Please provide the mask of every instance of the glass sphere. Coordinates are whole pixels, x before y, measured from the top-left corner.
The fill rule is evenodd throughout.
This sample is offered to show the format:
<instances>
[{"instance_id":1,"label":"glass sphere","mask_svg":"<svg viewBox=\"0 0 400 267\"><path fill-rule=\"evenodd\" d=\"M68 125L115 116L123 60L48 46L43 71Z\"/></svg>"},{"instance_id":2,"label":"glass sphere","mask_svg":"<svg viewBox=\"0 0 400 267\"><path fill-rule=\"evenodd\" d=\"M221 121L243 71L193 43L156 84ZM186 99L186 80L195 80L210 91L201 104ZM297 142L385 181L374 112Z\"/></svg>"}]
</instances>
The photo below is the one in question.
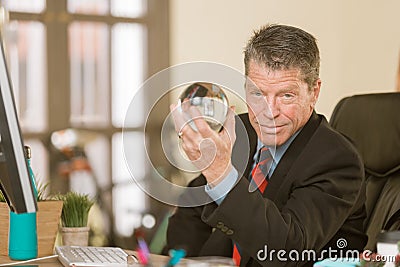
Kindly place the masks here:
<instances>
[{"instance_id":1,"label":"glass sphere","mask_svg":"<svg viewBox=\"0 0 400 267\"><path fill-rule=\"evenodd\" d=\"M202 115L202 117L209 125L213 130L219 132L221 129L226 119L228 113L229 105L227 97L223 90L219 86L209 83L202 83L198 82L190 85L183 91L179 97L179 103L187 121L193 129L197 130L197 129L188 111L189 106L196 106L199 110Z\"/></svg>"}]
</instances>

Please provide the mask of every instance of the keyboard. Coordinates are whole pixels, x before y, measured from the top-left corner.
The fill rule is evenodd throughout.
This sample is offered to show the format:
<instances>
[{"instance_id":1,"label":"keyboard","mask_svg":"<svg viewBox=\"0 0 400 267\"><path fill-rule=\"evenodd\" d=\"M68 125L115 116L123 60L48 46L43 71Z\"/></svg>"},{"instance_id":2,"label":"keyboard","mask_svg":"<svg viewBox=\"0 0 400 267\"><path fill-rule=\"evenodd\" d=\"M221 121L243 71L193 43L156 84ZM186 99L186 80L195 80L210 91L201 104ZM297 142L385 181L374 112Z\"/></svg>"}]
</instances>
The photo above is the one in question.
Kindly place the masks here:
<instances>
[{"instance_id":1,"label":"keyboard","mask_svg":"<svg viewBox=\"0 0 400 267\"><path fill-rule=\"evenodd\" d=\"M122 266L126 267L128 262L136 263L138 262L136 257L132 255L128 255L125 251L120 248L116 247L101 247L79 246L56 246L55 251L58 256L59 261L66 267L83 266Z\"/></svg>"}]
</instances>

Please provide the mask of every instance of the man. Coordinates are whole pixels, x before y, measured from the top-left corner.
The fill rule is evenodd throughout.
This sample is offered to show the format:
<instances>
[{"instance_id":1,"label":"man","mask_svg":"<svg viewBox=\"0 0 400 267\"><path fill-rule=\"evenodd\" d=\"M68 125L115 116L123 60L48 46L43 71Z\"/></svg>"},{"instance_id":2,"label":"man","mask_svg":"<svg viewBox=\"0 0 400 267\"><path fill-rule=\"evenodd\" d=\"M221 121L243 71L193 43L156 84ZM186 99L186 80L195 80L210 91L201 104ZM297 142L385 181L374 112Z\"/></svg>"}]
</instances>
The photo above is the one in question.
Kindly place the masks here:
<instances>
[{"instance_id":1,"label":"man","mask_svg":"<svg viewBox=\"0 0 400 267\"><path fill-rule=\"evenodd\" d=\"M363 226L365 215L365 194L363 165L355 149L349 141L331 128L324 117L315 113L314 109L321 87L319 76L319 51L314 37L301 29L282 25L268 25L255 32L245 48L246 97L249 113L239 117L247 129L247 136L235 131L235 119L231 112L221 132L213 132L203 119L195 119L197 130L183 123L182 115L172 107L176 128L182 140L182 146L187 155L202 171L202 175L191 182L189 186L205 185L205 191L214 201L206 205L195 207L180 207L170 219L167 236L167 248L184 247L190 256L234 256L241 266L309 266L320 257L339 256L328 254L329 250L348 249L362 250L366 242ZM250 145L250 158L243 158L242 141L247 138ZM313 250L318 258L302 258L302 252ZM199 115L195 108L191 108L192 116ZM259 158L267 154L262 163ZM239 170L245 161L244 171ZM262 181L255 179L263 174ZM260 188L252 191L252 185ZM261 168L268 164L267 170ZM225 189L226 195L221 194ZM212 147L215 151L210 153Z\"/></svg>"}]
</instances>

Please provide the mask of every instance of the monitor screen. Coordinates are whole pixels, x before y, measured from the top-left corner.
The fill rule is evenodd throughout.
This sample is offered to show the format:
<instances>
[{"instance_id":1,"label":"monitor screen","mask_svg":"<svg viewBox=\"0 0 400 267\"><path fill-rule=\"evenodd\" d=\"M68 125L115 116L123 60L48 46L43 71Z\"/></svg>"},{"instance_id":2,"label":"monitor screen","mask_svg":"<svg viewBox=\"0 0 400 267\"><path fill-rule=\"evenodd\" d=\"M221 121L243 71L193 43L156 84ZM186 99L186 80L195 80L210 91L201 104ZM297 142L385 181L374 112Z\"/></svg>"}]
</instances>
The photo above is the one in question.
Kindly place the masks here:
<instances>
[{"instance_id":1,"label":"monitor screen","mask_svg":"<svg viewBox=\"0 0 400 267\"><path fill-rule=\"evenodd\" d=\"M2 40L0 36L0 92L0 180L0 189L8 204L11 210L17 213L35 212L37 209L37 204L28 170L27 162L24 154L24 150L21 133L16 111L12 88L4 52Z\"/></svg>"}]
</instances>

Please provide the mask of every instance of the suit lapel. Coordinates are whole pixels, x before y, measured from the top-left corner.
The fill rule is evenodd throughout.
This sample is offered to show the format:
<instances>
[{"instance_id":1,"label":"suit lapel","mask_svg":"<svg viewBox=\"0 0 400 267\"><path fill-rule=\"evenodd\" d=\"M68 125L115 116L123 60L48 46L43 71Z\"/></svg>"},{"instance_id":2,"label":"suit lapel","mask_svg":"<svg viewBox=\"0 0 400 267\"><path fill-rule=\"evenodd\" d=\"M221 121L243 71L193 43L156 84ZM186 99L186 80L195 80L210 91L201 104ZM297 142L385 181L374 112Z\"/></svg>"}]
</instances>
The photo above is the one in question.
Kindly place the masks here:
<instances>
[{"instance_id":1,"label":"suit lapel","mask_svg":"<svg viewBox=\"0 0 400 267\"><path fill-rule=\"evenodd\" d=\"M235 144L233 148L232 158L232 162L241 177L248 177L252 167L253 163L253 158L257 148L257 135L249 121L248 113L239 115L239 117L236 121L236 136L237 136Z\"/></svg>"},{"instance_id":2,"label":"suit lapel","mask_svg":"<svg viewBox=\"0 0 400 267\"><path fill-rule=\"evenodd\" d=\"M298 135L293 141L281 159L274 172L270 179L269 183L263 195L266 196L270 199L275 199L277 192L283 181L293 165L293 164L300 154L320 124L322 119L314 111L311 116L309 120L305 125Z\"/></svg>"}]
</instances>

